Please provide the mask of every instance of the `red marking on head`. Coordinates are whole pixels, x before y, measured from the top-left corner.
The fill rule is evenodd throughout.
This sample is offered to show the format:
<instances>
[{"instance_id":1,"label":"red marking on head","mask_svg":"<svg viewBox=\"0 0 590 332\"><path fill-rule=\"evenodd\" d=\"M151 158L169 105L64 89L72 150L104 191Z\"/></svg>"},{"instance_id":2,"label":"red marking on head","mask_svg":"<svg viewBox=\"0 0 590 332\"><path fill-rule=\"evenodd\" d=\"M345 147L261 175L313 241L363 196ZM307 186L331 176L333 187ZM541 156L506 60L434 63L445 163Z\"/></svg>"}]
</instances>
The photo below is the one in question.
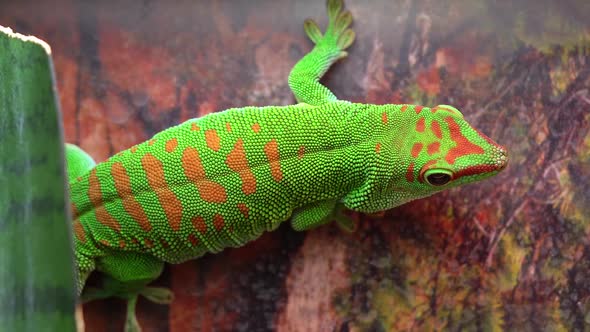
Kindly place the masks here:
<instances>
[{"instance_id":1,"label":"red marking on head","mask_svg":"<svg viewBox=\"0 0 590 332\"><path fill-rule=\"evenodd\" d=\"M247 157L244 148L243 139L239 138L236 142L233 148L229 153L226 158L226 165L232 170L238 173L241 179L242 183L242 190L245 195L249 195L256 192L256 187L257 183L254 175L248 164Z\"/></svg>"},{"instance_id":2,"label":"red marking on head","mask_svg":"<svg viewBox=\"0 0 590 332\"><path fill-rule=\"evenodd\" d=\"M490 138L482 132L477 129L474 128L477 133L485 140L491 145L500 149L504 149L504 148L495 142Z\"/></svg>"},{"instance_id":3,"label":"red marking on head","mask_svg":"<svg viewBox=\"0 0 590 332\"><path fill-rule=\"evenodd\" d=\"M459 171L454 174L454 178L459 178L464 176L468 176L480 174L488 173L499 170L498 168L492 165L480 164L482 165L476 165L468 167Z\"/></svg>"},{"instance_id":4,"label":"red marking on head","mask_svg":"<svg viewBox=\"0 0 590 332\"><path fill-rule=\"evenodd\" d=\"M429 144L427 148L427 151L429 155L432 155L439 152L440 148L440 143L438 142L434 142L430 144Z\"/></svg>"},{"instance_id":5,"label":"red marking on head","mask_svg":"<svg viewBox=\"0 0 590 332\"><path fill-rule=\"evenodd\" d=\"M144 239L144 244L146 248L152 248L153 246L153 241L151 239L147 238Z\"/></svg>"},{"instance_id":6,"label":"red marking on head","mask_svg":"<svg viewBox=\"0 0 590 332\"><path fill-rule=\"evenodd\" d=\"M150 146L154 144L156 141L156 139L151 139L148 141L148 145L150 145Z\"/></svg>"},{"instance_id":7,"label":"red marking on head","mask_svg":"<svg viewBox=\"0 0 590 332\"><path fill-rule=\"evenodd\" d=\"M207 146L211 149L215 151L219 151L220 147L220 138L218 135L217 131L214 129L209 129L205 131L205 138Z\"/></svg>"},{"instance_id":8,"label":"red marking on head","mask_svg":"<svg viewBox=\"0 0 590 332\"><path fill-rule=\"evenodd\" d=\"M382 115L382 120L383 124L387 124L388 122L388 116L386 112L383 112Z\"/></svg>"},{"instance_id":9,"label":"red marking on head","mask_svg":"<svg viewBox=\"0 0 590 332\"><path fill-rule=\"evenodd\" d=\"M254 132L257 133L259 132L261 128L259 124L258 123L254 123L251 127Z\"/></svg>"},{"instance_id":10,"label":"red marking on head","mask_svg":"<svg viewBox=\"0 0 590 332\"><path fill-rule=\"evenodd\" d=\"M137 145L135 145L130 148L131 153L135 153L137 150Z\"/></svg>"},{"instance_id":11,"label":"red marking on head","mask_svg":"<svg viewBox=\"0 0 590 332\"><path fill-rule=\"evenodd\" d=\"M408 106L409 105L403 105L400 110L401 112L405 112L407 110Z\"/></svg>"},{"instance_id":12,"label":"red marking on head","mask_svg":"<svg viewBox=\"0 0 590 332\"><path fill-rule=\"evenodd\" d=\"M411 152L413 158L417 158L421 151L423 147L423 144L419 142L413 145Z\"/></svg>"},{"instance_id":13,"label":"red marking on head","mask_svg":"<svg viewBox=\"0 0 590 332\"><path fill-rule=\"evenodd\" d=\"M378 142L375 147L375 151L378 155L380 153L381 149L381 143Z\"/></svg>"},{"instance_id":14,"label":"red marking on head","mask_svg":"<svg viewBox=\"0 0 590 332\"><path fill-rule=\"evenodd\" d=\"M222 230L225 224L224 221L223 216L219 214L215 214L213 218L214 226L215 228L218 232Z\"/></svg>"},{"instance_id":15,"label":"red marking on head","mask_svg":"<svg viewBox=\"0 0 590 332\"><path fill-rule=\"evenodd\" d=\"M470 142L461 132L461 128L455 121L452 117L446 117L445 120L449 127L449 131L451 138L456 144L456 146L450 149L445 157L446 161L450 164L454 164L455 160L460 157L467 155L478 154L483 154L484 152L483 148Z\"/></svg>"},{"instance_id":16,"label":"red marking on head","mask_svg":"<svg viewBox=\"0 0 590 332\"><path fill-rule=\"evenodd\" d=\"M73 225L74 234L78 240L79 241L83 243L86 241L86 234L82 224L81 224L79 220L74 220Z\"/></svg>"},{"instance_id":17,"label":"red marking on head","mask_svg":"<svg viewBox=\"0 0 590 332\"><path fill-rule=\"evenodd\" d=\"M188 240L192 245L193 246L197 246L199 243L199 239L192 233L191 232L188 236Z\"/></svg>"},{"instance_id":18,"label":"red marking on head","mask_svg":"<svg viewBox=\"0 0 590 332\"><path fill-rule=\"evenodd\" d=\"M119 246L121 249L125 248L126 244L124 240L120 239L122 240L119 240Z\"/></svg>"},{"instance_id":19,"label":"red marking on head","mask_svg":"<svg viewBox=\"0 0 590 332\"><path fill-rule=\"evenodd\" d=\"M414 109L417 114L421 114L419 113L423 110L424 106L418 105L416 105Z\"/></svg>"},{"instance_id":20,"label":"red marking on head","mask_svg":"<svg viewBox=\"0 0 590 332\"><path fill-rule=\"evenodd\" d=\"M237 206L240 212L243 214L244 218L248 219L249 215L249 209L247 205L243 203L238 203Z\"/></svg>"},{"instance_id":21,"label":"red marking on head","mask_svg":"<svg viewBox=\"0 0 590 332\"><path fill-rule=\"evenodd\" d=\"M99 240L99 242L103 245L107 247L108 247L112 246L110 244L107 240L103 239Z\"/></svg>"},{"instance_id":22,"label":"red marking on head","mask_svg":"<svg viewBox=\"0 0 590 332\"><path fill-rule=\"evenodd\" d=\"M194 228L201 234L206 234L208 226L207 225L204 219L200 216L196 216L191 219L191 223L192 222Z\"/></svg>"},{"instance_id":23,"label":"red marking on head","mask_svg":"<svg viewBox=\"0 0 590 332\"><path fill-rule=\"evenodd\" d=\"M420 118L417 123L416 126L416 131L419 132L424 132L425 128L425 120L424 118Z\"/></svg>"},{"instance_id":24,"label":"red marking on head","mask_svg":"<svg viewBox=\"0 0 590 332\"><path fill-rule=\"evenodd\" d=\"M264 145L264 152L269 162L272 178L277 182L281 182L283 175L280 164L280 158L277 140L273 139Z\"/></svg>"},{"instance_id":25,"label":"red marking on head","mask_svg":"<svg viewBox=\"0 0 590 332\"><path fill-rule=\"evenodd\" d=\"M114 162L111 167L111 173L117 193L121 200L124 209L131 218L136 222L137 222L142 229L147 232L151 231L152 226L143 208L136 199L132 191L130 179L125 168L121 162Z\"/></svg>"},{"instance_id":26,"label":"red marking on head","mask_svg":"<svg viewBox=\"0 0 590 332\"><path fill-rule=\"evenodd\" d=\"M406 180L409 182L413 182L415 178L414 177L414 163L412 162L408 167L406 174Z\"/></svg>"},{"instance_id":27,"label":"red marking on head","mask_svg":"<svg viewBox=\"0 0 590 332\"><path fill-rule=\"evenodd\" d=\"M442 139L442 133L440 125L438 121L437 120L433 120L431 123L431 130L438 139Z\"/></svg>"},{"instance_id":28,"label":"red marking on head","mask_svg":"<svg viewBox=\"0 0 590 332\"><path fill-rule=\"evenodd\" d=\"M302 159L304 157L305 153L305 145L304 147L303 145L299 147L298 152L298 159Z\"/></svg>"},{"instance_id":29,"label":"red marking on head","mask_svg":"<svg viewBox=\"0 0 590 332\"><path fill-rule=\"evenodd\" d=\"M150 153L146 153L141 160L141 165L145 172L149 187L156 193L161 206L165 213L167 221L172 230L176 231L180 230L182 215L182 206L181 202L167 184L165 179L163 163Z\"/></svg>"},{"instance_id":30,"label":"red marking on head","mask_svg":"<svg viewBox=\"0 0 590 332\"><path fill-rule=\"evenodd\" d=\"M183 152L181 159L182 167L187 178L197 187L200 196L204 201L214 203L224 203L228 197L224 187L217 183L207 179L203 165L198 152L194 147L187 147Z\"/></svg>"},{"instance_id":31,"label":"red marking on head","mask_svg":"<svg viewBox=\"0 0 590 332\"><path fill-rule=\"evenodd\" d=\"M178 145L178 142L176 138L171 138L173 139L168 140L165 145L165 150L170 153L174 151Z\"/></svg>"},{"instance_id":32,"label":"red marking on head","mask_svg":"<svg viewBox=\"0 0 590 332\"><path fill-rule=\"evenodd\" d=\"M231 132L232 128L231 130L231 125L228 121L226 124L226 128L227 132Z\"/></svg>"},{"instance_id":33,"label":"red marking on head","mask_svg":"<svg viewBox=\"0 0 590 332\"><path fill-rule=\"evenodd\" d=\"M120 232L121 226L117 220L111 216L109 212L105 209L102 196L101 185L98 177L96 173L96 168L90 172L88 180L88 196L91 202L94 207L94 211L96 219L102 224L117 232Z\"/></svg>"},{"instance_id":34,"label":"red marking on head","mask_svg":"<svg viewBox=\"0 0 590 332\"><path fill-rule=\"evenodd\" d=\"M191 131L200 131L200 127L195 123L192 123L191 127Z\"/></svg>"}]
</instances>

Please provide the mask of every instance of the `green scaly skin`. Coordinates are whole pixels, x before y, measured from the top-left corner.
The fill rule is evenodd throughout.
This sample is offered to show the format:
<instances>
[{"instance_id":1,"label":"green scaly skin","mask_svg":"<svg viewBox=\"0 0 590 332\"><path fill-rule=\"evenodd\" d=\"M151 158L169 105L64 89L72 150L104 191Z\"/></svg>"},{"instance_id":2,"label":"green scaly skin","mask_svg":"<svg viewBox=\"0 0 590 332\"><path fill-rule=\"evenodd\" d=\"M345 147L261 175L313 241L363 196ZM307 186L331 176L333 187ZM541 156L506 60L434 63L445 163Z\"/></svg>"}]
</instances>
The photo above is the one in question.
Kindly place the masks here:
<instances>
[{"instance_id":1,"label":"green scaly skin","mask_svg":"<svg viewBox=\"0 0 590 332\"><path fill-rule=\"evenodd\" d=\"M128 300L127 330L139 330L134 312L139 293L156 302L167 303L172 299L169 290L145 286L160 275L164 263L178 263L231 247L238 247L257 238L264 232L276 229L280 223L290 219L292 227L301 232L335 220L343 229L352 231L355 225L341 213L343 208L369 213L386 210L440 191L493 176L503 169L507 162L506 150L469 125L456 108L444 105L430 108L413 105L370 105L339 100L318 81L334 62L348 54L344 51L354 41L354 32L348 28L352 20L350 12L342 10L342 0L328 0L329 25L323 36L315 22L307 20L304 25L306 33L315 44L314 49L296 64L289 77L289 84L299 105L235 108L188 121L159 133L150 140L128 149L93 167L88 155L72 146L68 147L71 199L75 216L74 228L80 292L88 275L95 269L105 275L103 288L85 290L85 299L119 296Z\"/></svg>"}]
</instances>

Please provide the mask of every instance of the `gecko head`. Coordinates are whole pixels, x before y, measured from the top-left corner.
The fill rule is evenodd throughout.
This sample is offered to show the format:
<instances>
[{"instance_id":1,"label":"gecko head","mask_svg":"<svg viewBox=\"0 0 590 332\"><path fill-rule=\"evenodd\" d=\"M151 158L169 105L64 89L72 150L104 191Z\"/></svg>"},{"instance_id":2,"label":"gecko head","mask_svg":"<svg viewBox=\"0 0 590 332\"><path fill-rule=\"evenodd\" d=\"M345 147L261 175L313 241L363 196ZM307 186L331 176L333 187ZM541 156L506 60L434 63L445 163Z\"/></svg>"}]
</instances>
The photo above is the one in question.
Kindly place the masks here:
<instances>
[{"instance_id":1,"label":"gecko head","mask_svg":"<svg viewBox=\"0 0 590 332\"><path fill-rule=\"evenodd\" d=\"M404 155L411 156L407 168L406 181L411 182L415 196L423 197L442 190L473 182L479 181L497 174L506 167L508 161L507 150L470 125L464 118L460 111L449 105L440 105L431 109L425 108L416 114L415 120L416 124L410 139L405 145Z\"/></svg>"}]
</instances>

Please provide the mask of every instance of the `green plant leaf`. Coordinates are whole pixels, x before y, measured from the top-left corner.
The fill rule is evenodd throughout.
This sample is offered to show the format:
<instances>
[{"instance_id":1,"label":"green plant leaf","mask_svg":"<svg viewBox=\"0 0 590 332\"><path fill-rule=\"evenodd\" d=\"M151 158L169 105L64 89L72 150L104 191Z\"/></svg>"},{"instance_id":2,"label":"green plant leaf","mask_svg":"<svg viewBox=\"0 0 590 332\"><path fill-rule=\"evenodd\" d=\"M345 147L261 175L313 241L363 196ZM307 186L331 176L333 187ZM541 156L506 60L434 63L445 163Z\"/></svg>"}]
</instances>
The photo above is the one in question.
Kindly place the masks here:
<instances>
[{"instance_id":1,"label":"green plant leaf","mask_svg":"<svg viewBox=\"0 0 590 332\"><path fill-rule=\"evenodd\" d=\"M38 39L13 33L10 29L0 27L0 329L7 331L74 331L75 288L67 191L65 185L62 130L49 47Z\"/></svg>"}]
</instances>

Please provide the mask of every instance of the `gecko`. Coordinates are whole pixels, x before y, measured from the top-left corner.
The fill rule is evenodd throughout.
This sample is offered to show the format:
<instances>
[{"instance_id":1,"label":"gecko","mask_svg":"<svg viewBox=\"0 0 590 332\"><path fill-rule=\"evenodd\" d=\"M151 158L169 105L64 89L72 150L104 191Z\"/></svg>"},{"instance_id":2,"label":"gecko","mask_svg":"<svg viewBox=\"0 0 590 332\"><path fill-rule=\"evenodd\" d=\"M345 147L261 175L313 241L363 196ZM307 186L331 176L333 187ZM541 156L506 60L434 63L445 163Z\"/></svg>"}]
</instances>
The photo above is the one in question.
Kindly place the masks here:
<instances>
[{"instance_id":1,"label":"gecko","mask_svg":"<svg viewBox=\"0 0 590 332\"><path fill-rule=\"evenodd\" d=\"M348 55L346 50L355 40L350 11L344 10L342 0L327 0L328 24L324 34L312 19L304 20L304 31L314 44L313 49L296 63L289 74L288 83L297 101L294 105L233 108L192 119L158 133L150 139L121 152L98 164L83 150L71 143L65 146L72 215L72 228L78 279L77 288L80 295L90 273L97 270L102 276L101 288L85 288L82 299L91 300L114 296L127 300L126 331L140 331L135 314L138 295L158 303L170 303L173 298L171 290L148 285L161 274L165 263L174 264L197 258L207 253L217 253L228 247L240 247L289 220L294 231L305 231L333 221L345 231L354 231L356 224L343 212L347 209L363 213L374 213L387 210L440 191L492 177L504 169L508 162L507 150L470 125L458 109L447 104L430 107L408 104L377 104L355 103L339 99L319 80L332 64Z\"/></svg>"}]
</instances>

